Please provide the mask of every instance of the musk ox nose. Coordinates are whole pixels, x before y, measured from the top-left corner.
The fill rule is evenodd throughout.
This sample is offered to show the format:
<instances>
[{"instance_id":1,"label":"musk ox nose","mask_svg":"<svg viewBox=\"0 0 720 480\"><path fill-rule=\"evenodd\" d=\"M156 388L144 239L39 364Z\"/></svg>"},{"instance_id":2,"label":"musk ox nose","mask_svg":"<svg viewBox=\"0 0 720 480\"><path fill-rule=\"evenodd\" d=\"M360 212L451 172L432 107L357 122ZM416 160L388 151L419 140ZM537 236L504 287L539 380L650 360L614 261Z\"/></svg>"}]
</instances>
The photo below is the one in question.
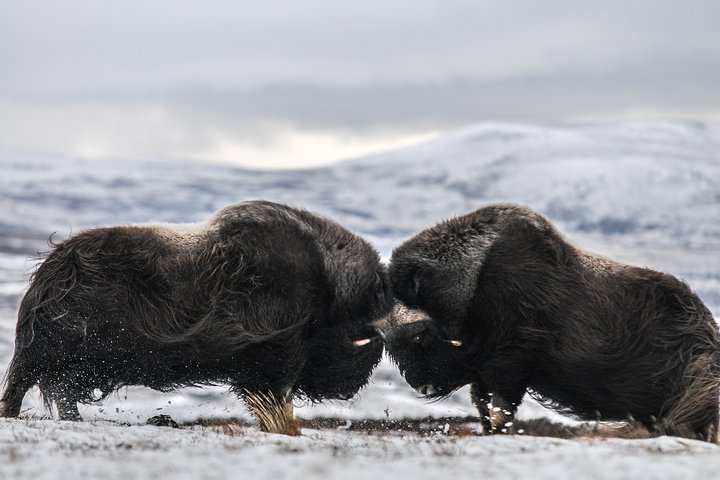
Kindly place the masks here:
<instances>
[{"instance_id":1,"label":"musk ox nose","mask_svg":"<svg viewBox=\"0 0 720 480\"><path fill-rule=\"evenodd\" d=\"M437 391L435 387L433 385L429 384L425 384L417 388L417 391L424 395L432 395L436 393Z\"/></svg>"}]
</instances>

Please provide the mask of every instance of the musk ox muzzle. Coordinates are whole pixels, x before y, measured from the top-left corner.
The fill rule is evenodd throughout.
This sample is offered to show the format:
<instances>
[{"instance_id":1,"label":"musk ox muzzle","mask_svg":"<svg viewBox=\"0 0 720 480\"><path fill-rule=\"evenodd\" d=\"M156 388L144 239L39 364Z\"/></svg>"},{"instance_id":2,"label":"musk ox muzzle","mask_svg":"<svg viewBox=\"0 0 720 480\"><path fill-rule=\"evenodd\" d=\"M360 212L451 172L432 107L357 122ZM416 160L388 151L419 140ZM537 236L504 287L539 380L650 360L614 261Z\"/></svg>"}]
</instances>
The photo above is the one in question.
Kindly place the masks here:
<instances>
[{"instance_id":1,"label":"musk ox muzzle","mask_svg":"<svg viewBox=\"0 0 720 480\"><path fill-rule=\"evenodd\" d=\"M254 411L277 412L292 417L292 398L301 397L313 400L349 398L365 385L382 355L383 340L373 325L393 308L387 273L371 245L331 220L289 206L254 200L226 207L202 225L142 225L95 228L56 244L34 273L18 314L14 355L8 370L0 408L2 416L18 416L25 391L37 383L49 408L54 404L61 419L80 419L76 403L99 400L93 392L102 391L100 399L123 385L140 385L164 391L184 386L226 383L242 398L252 397L250 404ZM263 430L277 430L282 422L261 421L269 415L258 413Z\"/></svg>"},{"instance_id":2,"label":"musk ox muzzle","mask_svg":"<svg viewBox=\"0 0 720 480\"><path fill-rule=\"evenodd\" d=\"M431 397L440 397L448 395L471 380L464 368L457 368L462 362L457 359L458 347L462 345L462 340L448 338L439 330L438 325L424 310L417 308L410 308L397 301L386 328L386 347L390 357L397 366L409 385L422 394Z\"/></svg>"}]
</instances>

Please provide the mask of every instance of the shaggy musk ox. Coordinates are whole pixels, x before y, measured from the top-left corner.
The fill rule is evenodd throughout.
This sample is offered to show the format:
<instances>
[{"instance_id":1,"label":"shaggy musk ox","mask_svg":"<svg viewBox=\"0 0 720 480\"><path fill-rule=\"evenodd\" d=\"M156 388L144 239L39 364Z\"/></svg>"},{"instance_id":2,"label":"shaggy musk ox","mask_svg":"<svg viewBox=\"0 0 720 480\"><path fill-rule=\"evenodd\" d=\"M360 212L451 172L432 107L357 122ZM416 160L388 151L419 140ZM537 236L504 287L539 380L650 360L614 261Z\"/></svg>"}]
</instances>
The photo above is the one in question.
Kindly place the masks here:
<instances>
[{"instance_id":1,"label":"shaggy musk ox","mask_svg":"<svg viewBox=\"0 0 720 480\"><path fill-rule=\"evenodd\" d=\"M630 420L631 428L647 429L652 434L667 434L716 441L718 422L720 340L714 317L687 285L670 275L613 261L587 253L571 245L546 219L525 207L495 204L439 224L416 235L393 251L389 271L394 294L398 300L385 346L410 385L428 396L442 397L469 383L473 401L479 410L486 432L505 431L527 389L551 404L585 419Z\"/></svg>"},{"instance_id":2,"label":"shaggy musk ox","mask_svg":"<svg viewBox=\"0 0 720 480\"><path fill-rule=\"evenodd\" d=\"M263 201L252 201L223 208L205 225L120 226L88 230L55 245L34 274L20 306L14 354L6 376L5 390L0 401L0 415L10 417L18 416L25 391L37 383L49 408L54 401L61 419L80 419L77 404L95 401L123 385L140 385L164 391L184 386L226 382L241 397L253 396L250 404L261 418L261 427L272 429L271 423L263 422L263 412L286 411L292 416L291 400L294 395L313 400L350 398L365 384L381 357L383 344L372 323L391 312L392 302L386 271L374 249L368 243L332 221L302 210Z\"/></svg>"}]
</instances>

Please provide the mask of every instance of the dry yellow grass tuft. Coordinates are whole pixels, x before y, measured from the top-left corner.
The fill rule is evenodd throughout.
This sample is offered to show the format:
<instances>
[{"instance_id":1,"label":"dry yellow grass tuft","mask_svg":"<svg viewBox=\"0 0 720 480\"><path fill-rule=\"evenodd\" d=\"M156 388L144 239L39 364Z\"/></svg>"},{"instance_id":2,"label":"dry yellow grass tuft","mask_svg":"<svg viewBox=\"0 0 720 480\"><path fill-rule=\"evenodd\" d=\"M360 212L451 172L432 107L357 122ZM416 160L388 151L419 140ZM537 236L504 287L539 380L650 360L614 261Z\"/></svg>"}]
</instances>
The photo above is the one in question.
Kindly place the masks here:
<instances>
[{"instance_id":1,"label":"dry yellow grass tuft","mask_svg":"<svg viewBox=\"0 0 720 480\"><path fill-rule=\"evenodd\" d=\"M260 429L265 432L282 434L292 436L297 436L301 434L300 421L294 417L294 408L291 400L285 401L280 400L270 394L246 392L244 396L245 401L260 423Z\"/></svg>"}]
</instances>

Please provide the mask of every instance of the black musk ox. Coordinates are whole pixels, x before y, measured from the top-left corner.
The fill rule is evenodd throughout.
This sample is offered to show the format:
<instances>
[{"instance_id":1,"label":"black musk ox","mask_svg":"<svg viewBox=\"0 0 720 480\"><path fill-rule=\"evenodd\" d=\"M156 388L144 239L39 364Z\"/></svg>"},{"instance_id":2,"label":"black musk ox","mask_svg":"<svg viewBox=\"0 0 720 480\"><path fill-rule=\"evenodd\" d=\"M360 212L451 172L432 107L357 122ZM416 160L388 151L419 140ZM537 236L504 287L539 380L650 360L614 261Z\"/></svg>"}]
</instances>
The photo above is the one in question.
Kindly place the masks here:
<instances>
[{"instance_id":1,"label":"black musk ox","mask_svg":"<svg viewBox=\"0 0 720 480\"><path fill-rule=\"evenodd\" d=\"M439 224L420 233L393 250L389 271L394 295L398 300L385 346L410 385L427 396L442 397L465 385L471 385L471 394L487 432L506 431L527 389L548 403L585 419L630 420L631 428L647 429L650 434L669 434L717 442L720 344L717 326L709 310L685 283L670 275L609 260L574 248L543 216L520 206L492 205Z\"/></svg>"},{"instance_id":2,"label":"black musk ox","mask_svg":"<svg viewBox=\"0 0 720 480\"><path fill-rule=\"evenodd\" d=\"M80 419L77 404L95 401L124 385L140 385L163 391L185 386L226 382L243 399L255 394L251 407L272 412L273 403L291 405L292 396L313 400L350 398L364 385L382 356L383 342L371 324L391 312L392 302L387 273L376 252L367 242L332 221L298 209L263 201L251 201L223 208L204 225L123 226L91 229L58 243L35 272L19 310L14 355L6 375L5 389L0 402L0 415L10 417L18 416L25 391L37 383L49 408L54 403L61 419Z\"/></svg>"}]
</instances>

